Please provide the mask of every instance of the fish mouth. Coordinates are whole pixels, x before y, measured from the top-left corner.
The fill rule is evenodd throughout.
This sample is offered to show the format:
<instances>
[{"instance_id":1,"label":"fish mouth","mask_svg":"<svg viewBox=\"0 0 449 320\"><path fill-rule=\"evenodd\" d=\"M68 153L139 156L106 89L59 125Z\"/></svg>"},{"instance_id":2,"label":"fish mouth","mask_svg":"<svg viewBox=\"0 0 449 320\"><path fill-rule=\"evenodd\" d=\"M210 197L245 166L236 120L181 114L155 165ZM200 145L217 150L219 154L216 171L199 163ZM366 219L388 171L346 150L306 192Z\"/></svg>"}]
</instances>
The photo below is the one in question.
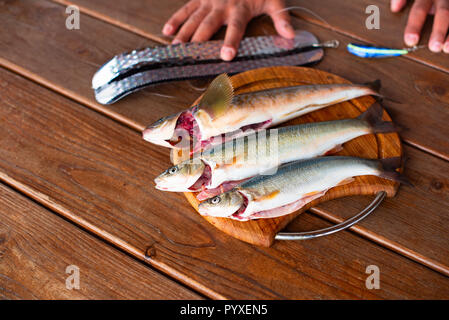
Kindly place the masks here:
<instances>
[{"instance_id":1,"label":"fish mouth","mask_svg":"<svg viewBox=\"0 0 449 320\"><path fill-rule=\"evenodd\" d=\"M168 185L164 183L164 181L157 178L155 179L154 180L155 184L155 188L158 190L172 192L189 192L188 188L179 188L179 184L174 184Z\"/></svg>"}]
</instances>

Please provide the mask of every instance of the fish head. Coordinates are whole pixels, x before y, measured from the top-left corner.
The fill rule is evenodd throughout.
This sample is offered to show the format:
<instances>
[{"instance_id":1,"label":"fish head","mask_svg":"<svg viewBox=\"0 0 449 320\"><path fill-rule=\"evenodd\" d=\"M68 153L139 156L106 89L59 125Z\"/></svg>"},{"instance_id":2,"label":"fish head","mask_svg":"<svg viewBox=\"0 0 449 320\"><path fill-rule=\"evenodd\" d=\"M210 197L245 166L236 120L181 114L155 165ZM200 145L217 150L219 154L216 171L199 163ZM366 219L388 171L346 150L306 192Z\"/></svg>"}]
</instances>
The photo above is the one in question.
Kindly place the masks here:
<instances>
[{"instance_id":1,"label":"fish head","mask_svg":"<svg viewBox=\"0 0 449 320\"><path fill-rule=\"evenodd\" d=\"M197 180L201 177L203 173L205 168L205 164L200 160L188 160L171 167L155 178L156 188L163 191L184 192L200 191L198 190L194 190L188 189L193 186Z\"/></svg>"},{"instance_id":2,"label":"fish head","mask_svg":"<svg viewBox=\"0 0 449 320\"><path fill-rule=\"evenodd\" d=\"M149 142L166 147L172 148L174 147L170 140L175 136L175 130L177 123L179 117L180 117L181 113L176 114L168 116L160 119L155 122L147 127L142 133L143 139Z\"/></svg>"},{"instance_id":3,"label":"fish head","mask_svg":"<svg viewBox=\"0 0 449 320\"><path fill-rule=\"evenodd\" d=\"M233 190L223 193L207 200L203 202L199 205L198 209L201 215L207 216L222 217L228 217L232 215L238 211L244 204L244 199L242 194L238 190L233 189Z\"/></svg>"}]
</instances>

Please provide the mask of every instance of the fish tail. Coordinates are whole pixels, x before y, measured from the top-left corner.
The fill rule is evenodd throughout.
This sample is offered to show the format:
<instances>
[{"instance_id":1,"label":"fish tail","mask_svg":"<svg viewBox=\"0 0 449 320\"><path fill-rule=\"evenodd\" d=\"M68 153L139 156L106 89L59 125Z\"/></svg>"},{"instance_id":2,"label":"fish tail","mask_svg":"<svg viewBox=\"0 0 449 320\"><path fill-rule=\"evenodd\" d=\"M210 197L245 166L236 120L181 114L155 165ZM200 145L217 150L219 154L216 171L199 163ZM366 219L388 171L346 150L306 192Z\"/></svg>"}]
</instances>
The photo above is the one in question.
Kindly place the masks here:
<instances>
[{"instance_id":1,"label":"fish tail","mask_svg":"<svg viewBox=\"0 0 449 320\"><path fill-rule=\"evenodd\" d=\"M371 82L364 83L363 85L367 87L371 90L373 95L379 96L382 97L382 96L380 93L381 85L381 81L378 79Z\"/></svg>"},{"instance_id":2,"label":"fish tail","mask_svg":"<svg viewBox=\"0 0 449 320\"><path fill-rule=\"evenodd\" d=\"M380 103L376 103L359 116L358 119L363 120L367 122L371 128L373 133L383 133L396 132L400 130L393 122L389 121L383 121L382 118L384 110Z\"/></svg>"},{"instance_id":3,"label":"fish tail","mask_svg":"<svg viewBox=\"0 0 449 320\"><path fill-rule=\"evenodd\" d=\"M413 187L412 183L408 180L408 178L404 175L396 171L396 169L401 167L403 165L404 161L401 157L391 157L393 158L389 158L381 159L379 160L381 164L382 168L382 172L379 175L379 177L397 182Z\"/></svg>"}]
</instances>

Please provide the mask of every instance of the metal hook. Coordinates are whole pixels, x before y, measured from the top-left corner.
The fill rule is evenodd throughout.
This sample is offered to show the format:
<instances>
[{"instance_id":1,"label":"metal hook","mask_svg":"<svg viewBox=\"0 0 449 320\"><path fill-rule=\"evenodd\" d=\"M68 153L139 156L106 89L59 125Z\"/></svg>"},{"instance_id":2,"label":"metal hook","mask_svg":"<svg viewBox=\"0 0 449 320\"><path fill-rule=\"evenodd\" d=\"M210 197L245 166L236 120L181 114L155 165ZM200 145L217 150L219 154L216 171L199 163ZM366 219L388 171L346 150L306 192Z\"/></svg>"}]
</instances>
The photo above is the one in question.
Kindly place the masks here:
<instances>
[{"instance_id":1,"label":"metal hook","mask_svg":"<svg viewBox=\"0 0 449 320\"><path fill-rule=\"evenodd\" d=\"M310 45L313 47L322 48L337 48L339 45L339 41L335 39L336 40L331 40L323 42L323 43L314 44Z\"/></svg>"},{"instance_id":2,"label":"metal hook","mask_svg":"<svg viewBox=\"0 0 449 320\"><path fill-rule=\"evenodd\" d=\"M385 191L380 191L376 196L374 200L364 209L356 215L339 224L329 227L318 230L313 231L301 232L280 232L275 236L275 240L306 240L324 236L332 234L346 229L352 226L365 218L377 208L387 195Z\"/></svg>"}]
</instances>

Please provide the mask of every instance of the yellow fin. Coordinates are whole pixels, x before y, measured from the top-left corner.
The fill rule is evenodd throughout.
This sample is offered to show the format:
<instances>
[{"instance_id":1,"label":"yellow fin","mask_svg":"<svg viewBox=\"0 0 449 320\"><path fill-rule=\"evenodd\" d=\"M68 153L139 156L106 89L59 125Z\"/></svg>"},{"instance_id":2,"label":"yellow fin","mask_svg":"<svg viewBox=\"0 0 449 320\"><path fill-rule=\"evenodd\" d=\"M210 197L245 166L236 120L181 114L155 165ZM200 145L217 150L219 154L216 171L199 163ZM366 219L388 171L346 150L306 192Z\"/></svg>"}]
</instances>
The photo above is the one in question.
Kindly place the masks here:
<instances>
[{"instance_id":1,"label":"yellow fin","mask_svg":"<svg viewBox=\"0 0 449 320\"><path fill-rule=\"evenodd\" d=\"M198 105L199 105L198 111L206 111L212 119L224 114L231 103L234 95L234 90L230 79L227 74L221 74L214 79L211 83L201 99Z\"/></svg>"}]
</instances>

